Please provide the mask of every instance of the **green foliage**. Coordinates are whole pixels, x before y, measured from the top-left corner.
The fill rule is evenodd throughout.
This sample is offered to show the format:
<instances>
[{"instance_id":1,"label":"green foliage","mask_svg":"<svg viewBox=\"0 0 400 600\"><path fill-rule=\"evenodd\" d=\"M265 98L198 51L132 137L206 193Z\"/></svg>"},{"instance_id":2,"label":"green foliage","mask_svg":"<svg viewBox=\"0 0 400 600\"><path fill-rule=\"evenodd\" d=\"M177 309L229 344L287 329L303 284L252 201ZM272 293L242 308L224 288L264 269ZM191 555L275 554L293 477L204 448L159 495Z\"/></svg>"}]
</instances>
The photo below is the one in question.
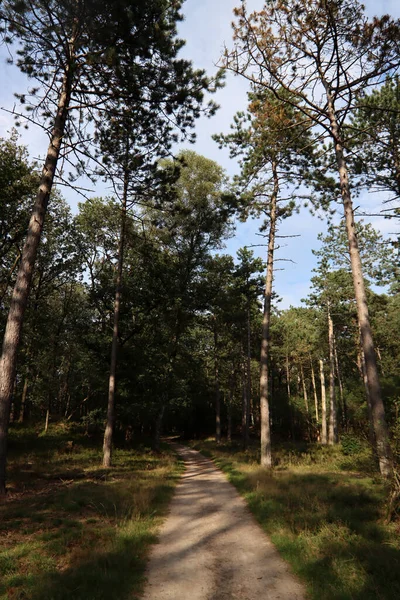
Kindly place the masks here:
<instances>
[{"instance_id":1,"label":"green foliage","mask_svg":"<svg viewBox=\"0 0 400 600\"><path fill-rule=\"evenodd\" d=\"M391 200L400 197L400 171L398 151L400 139L400 89L398 76L387 77L384 84L368 93L364 92L358 97L349 129L349 136L351 136L352 158L353 167L356 173L362 176L362 184L370 190L388 192Z\"/></svg>"},{"instance_id":2,"label":"green foliage","mask_svg":"<svg viewBox=\"0 0 400 600\"><path fill-rule=\"evenodd\" d=\"M7 293L10 284L12 280L28 225L30 210L38 184L38 176L35 170L35 165L30 164L26 148L19 144L17 132L13 131L8 139L0 138L0 280L0 302L2 302Z\"/></svg>"},{"instance_id":3,"label":"green foliage","mask_svg":"<svg viewBox=\"0 0 400 600\"><path fill-rule=\"evenodd\" d=\"M343 434L341 437L341 444L343 452L346 456L351 456L359 454L362 448L362 443L361 445L360 439L353 435L349 434Z\"/></svg>"}]
</instances>

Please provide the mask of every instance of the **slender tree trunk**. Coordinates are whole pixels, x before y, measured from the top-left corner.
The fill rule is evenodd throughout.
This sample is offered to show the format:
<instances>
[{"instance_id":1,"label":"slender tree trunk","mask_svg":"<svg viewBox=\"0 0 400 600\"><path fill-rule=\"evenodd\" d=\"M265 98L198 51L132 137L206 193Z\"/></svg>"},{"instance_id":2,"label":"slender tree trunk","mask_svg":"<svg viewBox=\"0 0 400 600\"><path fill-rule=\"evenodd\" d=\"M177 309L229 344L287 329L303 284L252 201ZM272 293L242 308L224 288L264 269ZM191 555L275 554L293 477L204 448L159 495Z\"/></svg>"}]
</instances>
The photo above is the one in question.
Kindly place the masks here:
<instances>
[{"instance_id":1,"label":"slender tree trunk","mask_svg":"<svg viewBox=\"0 0 400 600\"><path fill-rule=\"evenodd\" d=\"M72 79L70 71L67 67L63 80L53 129L41 177L40 184L32 214L12 296L4 335L0 365L0 495L5 494L6 490L6 473L7 439L12 389L15 376L17 355L22 331L23 320L29 294L33 271L50 195L53 183L63 138L71 92Z\"/></svg>"},{"instance_id":2,"label":"slender tree trunk","mask_svg":"<svg viewBox=\"0 0 400 600\"><path fill-rule=\"evenodd\" d=\"M71 394L68 392L67 392L65 409L64 414L64 418L67 418L68 414L70 410L71 398Z\"/></svg>"},{"instance_id":3,"label":"slender tree trunk","mask_svg":"<svg viewBox=\"0 0 400 600\"><path fill-rule=\"evenodd\" d=\"M21 400L21 403L19 417L18 422L22 424L24 421L25 415L25 411L27 396L29 383L28 374L25 378L24 383Z\"/></svg>"},{"instance_id":4,"label":"slender tree trunk","mask_svg":"<svg viewBox=\"0 0 400 600\"><path fill-rule=\"evenodd\" d=\"M325 381L324 368L324 364L322 359L319 360L320 368L321 394L321 413L322 411L321 417L322 421L321 428L321 443L325 445L327 444L327 422L326 399L326 392Z\"/></svg>"},{"instance_id":5,"label":"slender tree trunk","mask_svg":"<svg viewBox=\"0 0 400 600\"><path fill-rule=\"evenodd\" d=\"M221 441L221 409L220 394L219 375L218 352L218 335L216 327L215 318L214 316L214 374L215 396L215 422L216 426L215 433L215 439L218 445Z\"/></svg>"},{"instance_id":6,"label":"slender tree trunk","mask_svg":"<svg viewBox=\"0 0 400 600\"><path fill-rule=\"evenodd\" d=\"M361 379L362 379L364 386L367 403L369 428L368 431L369 442L372 448L375 448L375 436L373 424L372 409L369 391L365 361L363 349L361 343L361 332L360 335L359 361Z\"/></svg>"},{"instance_id":7,"label":"slender tree trunk","mask_svg":"<svg viewBox=\"0 0 400 600\"><path fill-rule=\"evenodd\" d=\"M242 443L243 449L247 449L249 438L249 398L248 394L249 390L248 383L248 377L246 365L247 364L243 363L242 396Z\"/></svg>"},{"instance_id":8,"label":"slender tree trunk","mask_svg":"<svg viewBox=\"0 0 400 600\"><path fill-rule=\"evenodd\" d=\"M334 337L333 322L331 316L329 304L328 305L328 328L329 346L330 368L329 373L330 377L329 379L330 401L329 424L329 429L328 444L333 445L338 443L337 420L337 411L335 389L335 372L334 349Z\"/></svg>"},{"instance_id":9,"label":"slender tree trunk","mask_svg":"<svg viewBox=\"0 0 400 600\"><path fill-rule=\"evenodd\" d=\"M381 352L379 347L376 347L376 353L378 357L380 365L381 372L384 377L385 375L385 371L383 367Z\"/></svg>"},{"instance_id":10,"label":"slender tree trunk","mask_svg":"<svg viewBox=\"0 0 400 600\"><path fill-rule=\"evenodd\" d=\"M286 376L287 390L288 400L290 401L291 396L290 381L289 359L289 356L287 352L286 354Z\"/></svg>"},{"instance_id":11,"label":"slender tree trunk","mask_svg":"<svg viewBox=\"0 0 400 600\"><path fill-rule=\"evenodd\" d=\"M245 368L243 368L242 387L242 421L241 426L242 444L242 448L245 450L247 447L247 436L246 425L247 403L248 405L247 392L246 377Z\"/></svg>"},{"instance_id":12,"label":"slender tree trunk","mask_svg":"<svg viewBox=\"0 0 400 600\"><path fill-rule=\"evenodd\" d=\"M308 419L309 413L309 409L308 396L305 381L303 366L301 364L300 368L301 380L303 392L303 396L307 415L307 421Z\"/></svg>"},{"instance_id":13,"label":"slender tree trunk","mask_svg":"<svg viewBox=\"0 0 400 600\"><path fill-rule=\"evenodd\" d=\"M111 354L109 384L108 395L107 420L103 443L103 466L107 468L111 467L112 461L112 452L113 436L115 421L115 404L116 374L118 343L120 307L121 303L122 285L122 279L124 256L125 234L129 175L127 170L125 170L121 217L121 223L116 281L114 307L114 317L112 341Z\"/></svg>"},{"instance_id":14,"label":"slender tree trunk","mask_svg":"<svg viewBox=\"0 0 400 600\"><path fill-rule=\"evenodd\" d=\"M316 422L318 425L319 421L318 399L316 385L314 368L313 367L313 363L311 355L310 356L311 374L311 378L313 390L314 400L315 414Z\"/></svg>"},{"instance_id":15,"label":"slender tree trunk","mask_svg":"<svg viewBox=\"0 0 400 600\"><path fill-rule=\"evenodd\" d=\"M230 442L232 439L232 408L234 401L235 390L236 384L235 369L234 365L231 372L230 383L229 399L227 407L227 440Z\"/></svg>"},{"instance_id":16,"label":"slender tree trunk","mask_svg":"<svg viewBox=\"0 0 400 600\"><path fill-rule=\"evenodd\" d=\"M272 295L273 277L273 270L277 213L277 201L279 189L279 183L276 163L272 163L274 185L270 203L270 224L268 246L268 252L266 282L264 304L260 366L260 400L261 422L261 465L267 468L272 468L271 434L270 429L269 388L269 364L270 342L271 299Z\"/></svg>"},{"instance_id":17,"label":"slender tree trunk","mask_svg":"<svg viewBox=\"0 0 400 600\"><path fill-rule=\"evenodd\" d=\"M354 214L348 178L348 172L331 92L330 88L325 84L327 95L330 124L334 142L342 196L348 240L359 325L361 330L362 344L365 360L369 392L376 443L376 447L380 471L383 477L390 478L393 473L393 460L389 440L389 434L381 392L375 351L369 317L368 306L363 274L354 220Z\"/></svg>"},{"instance_id":18,"label":"slender tree trunk","mask_svg":"<svg viewBox=\"0 0 400 600\"><path fill-rule=\"evenodd\" d=\"M48 432L49 420L50 412L50 408L49 405L46 411L45 423L44 432L46 433Z\"/></svg>"},{"instance_id":19,"label":"slender tree trunk","mask_svg":"<svg viewBox=\"0 0 400 600\"><path fill-rule=\"evenodd\" d=\"M334 350L335 360L336 372L338 380L340 400L342 409L342 420L343 426L346 431L347 428L347 408L346 399L344 393L343 385L339 363L338 357L336 340L334 338Z\"/></svg>"},{"instance_id":20,"label":"slender tree trunk","mask_svg":"<svg viewBox=\"0 0 400 600\"><path fill-rule=\"evenodd\" d=\"M250 416L252 412L251 408L252 406L252 391L251 368L251 329L250 308L248 304L247 311L247 363L246 367L247 375L247 392L246 415L246 445L249 440L249 436Z\"/></svg>"}]
</instances>

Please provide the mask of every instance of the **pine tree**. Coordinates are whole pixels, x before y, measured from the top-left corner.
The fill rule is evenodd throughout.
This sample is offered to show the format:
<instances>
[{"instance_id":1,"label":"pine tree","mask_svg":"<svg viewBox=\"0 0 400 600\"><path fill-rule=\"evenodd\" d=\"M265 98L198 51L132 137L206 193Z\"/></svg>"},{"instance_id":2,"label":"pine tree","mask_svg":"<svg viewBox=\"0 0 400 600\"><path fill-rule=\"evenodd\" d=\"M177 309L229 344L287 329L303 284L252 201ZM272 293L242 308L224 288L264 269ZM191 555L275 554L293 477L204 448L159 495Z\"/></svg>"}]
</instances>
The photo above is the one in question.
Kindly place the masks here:
<instances>
[{"instance_id":1,"label":"pine tree","mask_svg":"<svg viewBox=\"0 0 400 600\"><path fill-rule=\"evenodd\" d=\"M100 3L95 0L69 0L61 3L55 0L6 0L0 5L3 39L8 44L17 43L17 66L38 84L26 94L19 97L29 121L40 125L50 132L50 141L40 180L39 187L18 272L6 328L0 365L0 493L5 494L5 475L7 435L11 396L14 383L17 353L33 270L50 195L56 175L58 162L61 156L65 163L74 162L79 174L83 170L87 157L92 154L89 150L92 137L90 125L103 116L103 110L116 112L127 104L144 102L148 106L157 106L184 128L200 113L204 89L210 85L203 71L193 71L190 63L176 57L184 42L176 38L176 22L180 20L180 0L171 4L166 0L139 1L123 0L106 0ZM176 107L183 109L175 114ZM80 156L73 161L79 150Z\"/></svg>"},{"instance_id":2,"label":"pine tree","mask_svg":"<svg viewBox=\"0 0 400 600\"><path fill-rule=\"evenodd\" d=\"M381 475L389 478L392 473L392 459L369 316L367 299L354 221L354 213L345 150L348 142L344 125L357 97L367 86L379 83L383 77L399 67L400 24L388 15L368 21L360 3L356 0L270 0L261 12L249 14L245 3L235 11L237 20L234 24L235 48L231 51L226 50L222 63L224 67L267 89L278 98L292 106L294 96L298 108L318 129L318 134L327 136L332 141L345 218L359 321L363 344Z\"/></svg>"},{"instance_id":3,"label":"pine tree","mask_svg":"<svg viewBox=\"0 0 400 600\"><path fill-rule=\"evenodd\" d=\"M312 142L309 132L309 122L296 107L296 101L292 98L292 104L284 102L274 94L260 86L253 85L253 91L249 95L249 107L247 113L239 113L234 117L233 134L214 136L221 146L229 146L232 157L240 156L241 174L236 179L236 185L241 198L241 217L244 221L248 215L265 216L261 232L267 231L267 265L265 283L263 328L260 367L261 444L261 464L270 469L272 464L269 397L270 393L270 331L275 247L279 222L290 216L296 208L295 193L287 191L289 184L299 185L300 175L307 159L312 156ZM287 97L285 91L281 90L282 96Z\"/></svg>"}]
</instances>

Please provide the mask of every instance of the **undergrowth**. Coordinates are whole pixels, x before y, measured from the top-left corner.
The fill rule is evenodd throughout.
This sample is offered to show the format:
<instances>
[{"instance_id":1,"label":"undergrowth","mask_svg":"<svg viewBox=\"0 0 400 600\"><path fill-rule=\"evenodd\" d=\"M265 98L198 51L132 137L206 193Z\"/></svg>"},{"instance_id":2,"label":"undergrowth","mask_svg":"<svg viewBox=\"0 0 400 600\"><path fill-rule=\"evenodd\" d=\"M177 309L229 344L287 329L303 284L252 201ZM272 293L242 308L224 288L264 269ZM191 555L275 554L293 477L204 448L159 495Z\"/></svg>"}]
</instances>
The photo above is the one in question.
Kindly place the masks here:
<instances>
[{"instance_id":1,"label":"undergrowth","mask_svg":"<svg viewBox=\"0 0 400 600\"><path fill-rule=\"evenodd\" d=\"M114 454L114 467L108 471L101 467L101 444L92 441L68 427L58 425L51 428L46 436L41 436L33 429L13 428L10 438L9 492L6 500L0 506L0 600L105 600L110 598L124 600L137 598L143 586L146 558L182 467L168 449L156 455L145 444L130 450L116 450Z\"/></svg>"},{"instance_id":2,"label":"undergrowth","mask_svg":"<svg viewBox=\"0 0 400 600\"><path fill-rule=\"evenodd\" d=\"M311 445L283 445L274 449L275 465L271 473L261 469L258 463L258 448L251 448L243 453L239 444L222 443L218 446L212 441L195 442L194 447L211 456L245 498L250 508L281 554L291 565L293 570L306 584L309 596L313 600L396 600L400 597L400 522L385 524L385 503L388 491L387 486L376 474L373 459L365 446L348 448Z\"/></svg>"}]
</instances>

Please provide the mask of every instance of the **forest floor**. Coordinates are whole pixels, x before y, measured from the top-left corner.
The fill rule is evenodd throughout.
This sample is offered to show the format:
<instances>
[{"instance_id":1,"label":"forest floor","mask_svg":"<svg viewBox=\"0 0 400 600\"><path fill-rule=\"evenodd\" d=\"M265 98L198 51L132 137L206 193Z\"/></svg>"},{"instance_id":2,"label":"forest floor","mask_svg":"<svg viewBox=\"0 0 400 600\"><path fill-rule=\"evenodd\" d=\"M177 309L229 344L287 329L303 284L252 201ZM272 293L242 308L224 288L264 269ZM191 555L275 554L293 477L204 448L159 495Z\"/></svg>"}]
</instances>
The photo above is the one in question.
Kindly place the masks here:
<instances>
[{"instance_id":1,"label":"forest floor","mask_svg":"<svg viewBox=\"0 0 400 600\"><path fill-rule=\"evenodd\" d=\"M245 503L223 474L211 461L192 449L178 446L177 450L185 461L186 468L171 504L169 516L162 527L159 542L152 550L147 572L148 583L145 589L144 600L261 600L301 600L305 598L303 588L252 516Z\"/></svg>"},{"instance_id":2,"label":"forest floor","mask_svg":"<svg viewBox=\"0 0 400 600\"><path fill-rule=\"evenodd\" d=\"M351 438L334 448L303 444L274 446L275 466L270 474L260 467L258 444L242 452L240 443L222 443L218 446L211 439L190 444L213 459L246 500L250 509L281 555L290 565L293 571L306 586L308 597L313 600L398 600L400 596L400 518L389 524L385 524L388 488L376 472L372 457L367 447L358 447Z\"/></svg>"},{"instance_id":3,"label":"forest floor","mask_svg":"<svg viewBox=\"0 0 400 600\"><path fill-rule=\"evenodd\" d=\"M145 445L125 450L116 450L114 454L114 467L107 471L101 467L101 439L94 440L60 424L51 427L45 436L33 428L12 427L10 437L9 492L5 501L0 504L0 600L131 600L139 596L144 584L144 572L150 544L155 542L158 528L162 521L182 468L174 453L168 449L156 455Z\"/></svg>"}]
</instances>

